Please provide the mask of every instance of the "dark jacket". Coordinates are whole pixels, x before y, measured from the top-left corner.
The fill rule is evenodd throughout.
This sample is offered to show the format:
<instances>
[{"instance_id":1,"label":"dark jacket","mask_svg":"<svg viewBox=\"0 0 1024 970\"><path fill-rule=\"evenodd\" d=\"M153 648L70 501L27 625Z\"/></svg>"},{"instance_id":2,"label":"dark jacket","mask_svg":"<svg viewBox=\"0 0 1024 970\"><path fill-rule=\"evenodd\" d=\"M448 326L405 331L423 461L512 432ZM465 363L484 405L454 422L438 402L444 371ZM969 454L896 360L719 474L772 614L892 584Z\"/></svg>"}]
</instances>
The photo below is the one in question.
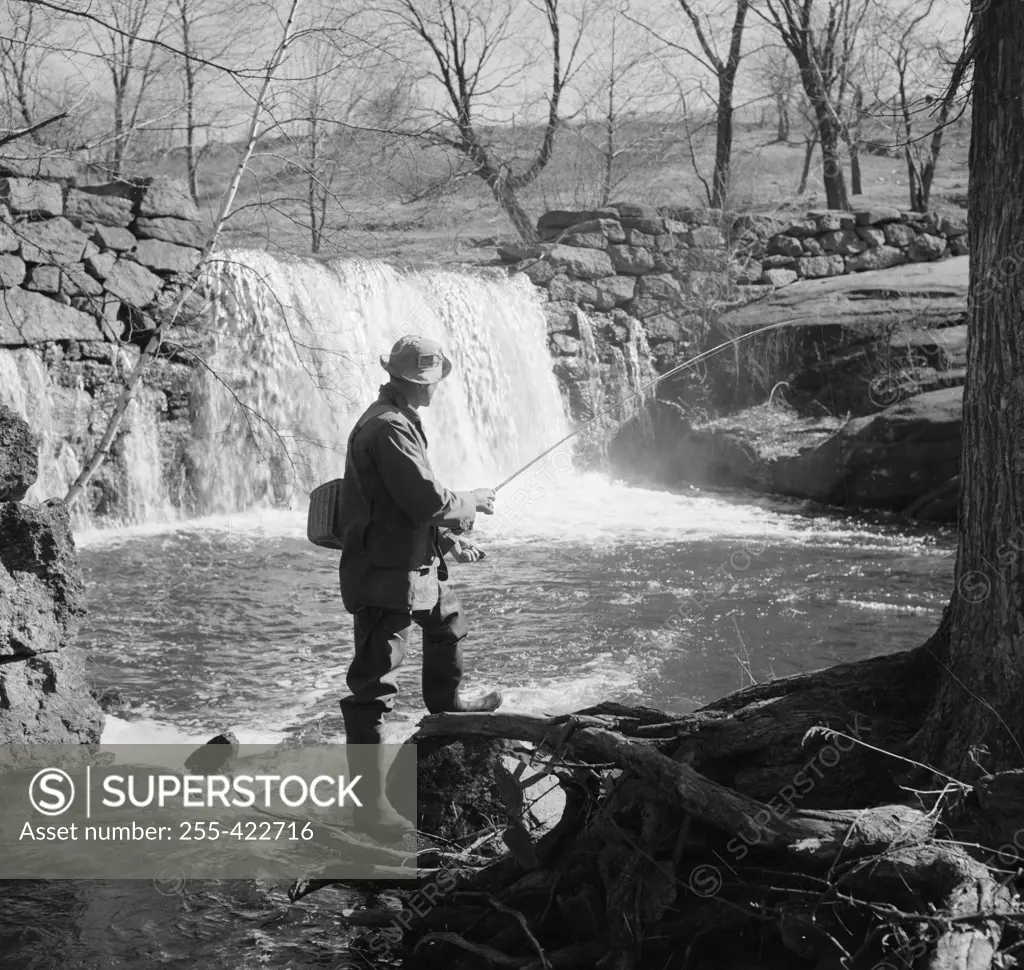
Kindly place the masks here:
<instances>
[{"instance_id":1,"label":"dark jacket","mask_svg":"<svg viewBox=\"0 0 1024 970\"><path fill-rule=\"evenodd\" d=\"M439 540L438 525L459 531L472 529L476 513L472 492L450 492L435 479L427 455L427 440L416 412L389 385L382 385L378 400L360 417L348 439L342 496L345 519L339 574L343 603L349 613L370 605L408 612L432 608L438 600L438 580L448 578L442 554L452 547L454 540Z\"/></svg>"}]
</instances>

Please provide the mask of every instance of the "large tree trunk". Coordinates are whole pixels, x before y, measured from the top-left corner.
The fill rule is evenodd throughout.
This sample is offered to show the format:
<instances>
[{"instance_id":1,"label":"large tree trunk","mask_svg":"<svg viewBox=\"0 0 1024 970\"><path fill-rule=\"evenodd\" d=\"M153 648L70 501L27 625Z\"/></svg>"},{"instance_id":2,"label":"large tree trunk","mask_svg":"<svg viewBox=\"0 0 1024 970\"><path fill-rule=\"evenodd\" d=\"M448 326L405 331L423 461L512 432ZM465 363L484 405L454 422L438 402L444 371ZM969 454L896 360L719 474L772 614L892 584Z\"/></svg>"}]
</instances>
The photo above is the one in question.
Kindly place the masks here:
<instances>
[{"instance_id":1,"label":"large tree trunk","mask_svg":"<svg viewBox=\"0 0 1024 970\"><path fill-rule=\"evenodd\" d=\"M806 190L814 149L817 144L817 137L813 136L808 136L806 140L804 158L800 180L797 190L797 195L802 195Z\"/></svg>"},{"instance_id":2,"label":"large tree trunk","mask_svg":"<svg viewBox=\"0 0 1024 970\"><path fill-rule=\"evenodd\" d=\"M839 128L822 104L817 111L823 163L823 178L828 208L835 210L847 210L849 206L840 150L841 138Z\"/></svg>"},{"instance_id":3,"label":"large tree trunk","mask_svg":"<svg viewBox=\"0 0 1024 970\"><path fill-rule=\"evenodd\" d=\"M959 778L977 775L971 749L988 748L977 756L986 770L1024 766L1024 638L1024 411L1024 275L1020 274L1024 235L1024 116L1021 111L1021 93L1024 89L1024 6L1014 0L995 0L977 13L969 199L970 291L968 326L968 364L962 417L961 505L954 595L949 610L949 638L934 650L939 677L937 693L920 740L932 764Z\"/></svg>"}]
</instances>

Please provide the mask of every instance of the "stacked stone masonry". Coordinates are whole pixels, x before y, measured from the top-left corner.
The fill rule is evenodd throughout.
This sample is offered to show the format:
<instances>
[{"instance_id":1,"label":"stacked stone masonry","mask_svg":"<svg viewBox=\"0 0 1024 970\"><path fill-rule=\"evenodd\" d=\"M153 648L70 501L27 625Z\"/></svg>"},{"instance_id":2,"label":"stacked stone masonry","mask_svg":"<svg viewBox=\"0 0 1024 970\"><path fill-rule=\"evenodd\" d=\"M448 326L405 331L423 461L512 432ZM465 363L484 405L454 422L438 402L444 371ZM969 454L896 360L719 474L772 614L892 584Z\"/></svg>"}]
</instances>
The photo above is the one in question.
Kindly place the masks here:
<instances>
[{"instance_id":1,"label":"stacked stone masonry","mask_svg":"<svg viewBox=\"0 0 1024 970\"><path fill-rule=\"evenodd\" d=\"M556 356L577 356L581 339L576 312L612 316L622 329L639 320L660 371L683 359L720 312L755 300L796 281L873 270L967 254L967 225L964 217L900 211L894 208L876 207L851 212L812 211L794 222L761 215L731 216L718 211L617 203L601 210L548 212L538 220L538 247L510 246L499 248L499 256L513 272L523 272L546 293L550 348Z\"/></svg>"},{"instance_id":2,"label":"stacked stone masonry","mask_svg":"<svg viewBox=\"0 0 1024 970\"><path fill-rule=\"evenodd\" d=\"M66 443L80 464L94 449L125 376L152 332L193 281L205 240L199 213L182 182L140 179L92 184L82 179L74 162L32 167L0 156L0 363L12 374L36 372L38 360L46 369L46 397L55 422L49 437ZM190 296L176 318L172 341L165 338L159 357L145 372L136 395L145 409L158 415L161 461L166 475L182 467L189 438L188 387L194 371L190 356L179 347L191 319L199 319L202 296ZM125 469L118 438L88 490L84 505L90 517L125 517ZM18 391L0 387L0 401L18 406Z\"/></svg>"}]
</instances>

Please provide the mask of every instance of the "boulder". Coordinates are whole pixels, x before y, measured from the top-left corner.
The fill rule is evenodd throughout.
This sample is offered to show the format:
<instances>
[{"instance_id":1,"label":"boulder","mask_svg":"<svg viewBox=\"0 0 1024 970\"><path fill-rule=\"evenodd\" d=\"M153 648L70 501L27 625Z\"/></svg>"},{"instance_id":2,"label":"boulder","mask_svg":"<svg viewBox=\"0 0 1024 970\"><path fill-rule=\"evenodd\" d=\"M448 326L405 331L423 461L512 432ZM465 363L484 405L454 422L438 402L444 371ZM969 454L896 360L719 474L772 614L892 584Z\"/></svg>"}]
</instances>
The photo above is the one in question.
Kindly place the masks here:
<instances>
[{"instance_id":1,"label":"boulder","mask_svg":"<svg viewBox=\"0 0 1024 970\"><path fill-rule=\"evenodd\" d=\"M866 243L869 248L876 248L885 244L885 235L883 230L869 226L858 226L856 231L858 236Z\"/></svg>"},{"instance_id":2,"label":"boulder","mask_svg":"<svg viewBox=\"0 0 1024 970\"><path fill-rule=\"evenodd\" d=\"M543 310L546 320L548 333L568 333L579 334L577 312L578 308L574 303L553 301L544 305Z\"/></svg>"},{"instance_id":3,"label":"boulder","mask_svg":"<svg viewBox=\"0 0 1024 970\"><path fill-rule=\"evenodd\" d=\"M862 227L873 226L891 222L897 222L902 218L899 210L893 207L881 206L873 206L855 212L857 225Z\"/></svg>"},{"instance_id":4,"label":"boulder","mask_svg":"<svg viewBox=\"0 0 1024 970\"><path fill-rule=\"evenodd\" d=\"M633 316L642 321L665 312L667 308L665 302L661 300L649 297L635 297L627 305L628 312Z\"/></svg>"},{"instance_id":5,"label":"boulder","mask_svg":"<svg viewBox=\"0 0 1024 970\"><path fill-rule=\"evenodd\" d=\"M869 249L862 253L845 259L848 272L857 272L888 269L908 262L907 256L901 249L886 245Z\"/></svg>"},{"instance_id":6,"label":"boulder","mask_svg":"<svg viewBox=\"0 0 1024 970\"><path fill-rule=\"evenodd\" d=\"M549 336L549 341L553 351L561 355L575 355L579 353L582 345L581 340L564 333L554 333Z\"/></svg>"},{"instance_id":7,"label":"boulder","mask_svg":"<svg viewBox=\"0 0 1024 970\"><path fill-rule=\"evenodd\" d=\"M21 743L74 745L99 744L105 718L95 699L91 696L85 675L83 660L78 650L72 649L57 653L51 653L0 665L0 697L4 701L0 706L0 744Z\"/></svg>"},{"instance_id":8,"label":"boulder","mask_svg":"<svg viewBox=\"0 0 1024 970\"><path fill-rule=\"evenodd\" d=\"M814 220L818 233L847 229L853 229L857 224L857 218L853 213L833 210L815 210L808 212L808 218Z\"/></svg>"},{"instance_id":9,"label":"boulder","mask_svg":"<svg viewBox=\"0 0 1024 970\"><path fill-rule=\"evenodd\" d=\"M582 279L593 279L613 275L616 271L609 254L602 251L558 244L551 248L548 258L557 271ZM623 247L610 247L614 249Z\"/></svg>"},{"instance_id":10,"label":"boulder","mask_svg":"<svg viewBox=\"0 0 1024 970\"><path fill-rule=\"evenodd\" d=\"M129 230L119 227L108 227L102 226L97 226L96 231L92 239L100 248L112 250L116 252L125 252L134 248L136 244L136 238Z\"/></svg>"},{"instance_id":11,"label":"boulder","mask_svg":"<svg viewBox=\"0 0 1024 970\"><path fill-rule=\"evenodd\" d=\"M609 245L608 250L613 273L637 276L652 272L656 269L656 260L652 251L646 248L626 245Z\"/></svg>"},{"instance_id":12,"label":"boulder","mask_svg":"<svg viewBox=\"0 0 1024 970\"><path fill-rule=\"evenodd\" d=\"M912 244L916 237L914 229L907 225L900 223L893 223L885 226L883 230L886 245L902 248L908 247Z\"/></svg>"},{"instance_id":13,"label":"boulder","mask_svg":"<svg viewBox=\"0 0 1024 970\"><path fill-rule=\"evenodd\" d=\"M815 448L794 458L780 459L772 469L773 490L789 495L857 506L902 511L919 498L946 484L960 472L960 433L963 387L951 387L921 394L874 414L850 420L836 435Z\"/></svg>"},{"instance_id":14,"label":"boulder","mask_svg":"<svg viewBox=\"0 0 1024 970\"><path fill-rule=\"evenodd\" d=\"M655 219L633 218L622 216L620 221L624 229L636 231L648 236L657 236L666 234L667 230L665 220L659 218Z\"/></svg>"},{"instance_id":15,"label":"boulder","mask_svg":"<svg viewBox=\"0 0 1024 970\"><path fill-rule=\"evenodd\" d=\"M98 280L105 280L113 268L116 258L114 254L107 252L102 252L97 254L90 256L85 260L85 266L89 273Z\"/></svg>"},{"instance_id":16,"label":"boulder","mask_svg":"<svg viewBox=\"0 0 1024 970\"><path fill-rule=\"evenodd\" d=\"M796 264L796 260L794 257L778 255L770 255L761 260L763 269L778 269L782 268L791 269L795 268Z\"/></svg>"},{"instance_id":17,"label":"boulder","mask_svg":"<svg viewBox=\"0 0 1024 970\"><path fill-rule=\"evenodd\" d=\"M785 234L799 238L802 238L815 235L819 232L817 221L809 218L794 222L788 225L785 230Z\"/></svg>"},{"instance_id":18,"label":"boulder","mask_svg":"<svg viewBox=\"0 0 1024 970\"><path fill-rule=\"evenodd\" d=\"M968 228L967 221L965 216L956 215L943 217L939 225L939 232L946 237L955 237L967 234Z\"/></svg>"},{"instance_id":19,"label":"boulder","mask_svg":"<svg viewBox=\"0 0 1024 970\"><path fill-rule=\"evenodd\" d=\"M134 255L139 263L151 269L161 272L188 273L195 269L201 256L201 250L152 239L140 239L137 243Z\"/></svg>"},{"instance_id":20,"label":"boulder","mask_svg":"<svg viewBox=\"0 0 1024 970\"><path fill-rule=\"evenodd\" d=\"M626 303L634 297L637 279L629 276L611 276L596 280L597 297L594 304L597 309L608 310Z\"/></svg>"},{"instance_id":21,"label":"boulder","mask_svg":"<svg viewBox=\"0 0 1024 970\"><path fill-rule=\"evenodd\" d=\"M27 223L19 227L22 240L21 254L25 261L31 263L46 263L59 265L77 262L82 259L89 238L69 222L66 218L58 217L47 220Z\"/></svg>"},{"instance_id":22,"label":"boulder","mask_svg":"<svg viewBox=\"0 0 1024 970\"><path fill-rule=\"evenodd\" d=\"M25 285L27 289L48 293L57 293L60 289L61 270L57 266L37 265L30 270Z\"/></svg>"},{"instance_id":23,"label":"boulder","mask_svg":"<svg viewBox=\"0 0 1024 970\"><path fill-rule=\"evenodd\" d=\"M618 212L611 208L593 211L587 210L582 211L554 210L545 213L538 218L537 227L538 231L560 231L590 221L601 219L618 220Z\"/></svg>"},{"instance_id":24,"label":"boulder","mask_svg":"<svg viewBox=\"0 0 1024 970\"><path fill-rule=\"evenodd\" d=\"M967 236L958 236L950 239L949 242L951 254L955 257L961 256L965 256L969 253L969 249Z\"/></svg>"},{"instance_id":25,"label":"boulder","mask_svg":"<svg viewBox=\"0 0 1024 970\"><path fill-rule=\"evenodd\" d=\"M825 256L826 252L818 238L810 236L802 239L802 251L804 255L817 256Z\"/></svg>"},{"instance_id":26,"label":"boulder","mask_svg":"<svg viewBox=\"0 0 1024 970\"><path fill-rule=\"evenodd\" d=\"M761 279L763 282L776 288L786 286L797 281L798 275L795 270L782 268L774 269L763 269Z\"/></svg>"},{"instance_id":27,"label":"boulder","mask_svg":"<svg viewBox=\"0 0 1024 970\"><path fill-rule=\"evenodd\" d=\"M145 267L133 261L119 257L110 271L103 285L107 291L129 305L139 309L151 302L161 285L161 279Z\"/></svg>"},{"instance_id":28,"label":"boulder","mask_svg":"<svg viewBox=\"0 0 1024 970\"><path fill-rule=\"evenodd\" d=\"M161 218L153 218L139 217L132 226L134 234L140 238L156 239L190 247L202 249L205 241L203 230L197 222L184 219L167 217Z\"/></svg>"},{"instance_id":29,"label":"boulder","mask_svg":"<svg viewBox=\"0 0 1024 970\"><path fill-rule=\"evenodd\" d=\"M537 259L542 255L543 249L539 246L529 246L514 242L500 245L496 248L498 257L505 262L518 262L530 259Z\"/></svg>"},{"instance_id":30,"label":"boulder","mask_svg":"<svg viewBox=\"0 0 1024 970\"><path fill-rule=\"evenodd\" d=\"M99 339L101 335L96 322L91 316L56 301L42 294L19 288L6 291L3 295L3 311L0 315L0 346L19 346L57 341Z\"/></svg>"},{"instance_id":31,"label":"boulder","mask_svg":"<svg viewBox=\"0 0 1024 970\"><path fill-rule=\"evenodd\" d=\"M804 257L797 260L797 271L801 277L811 279L827 277L842 274L845 270L845 263L842 256L832 255L830 256Z\"/></svg>"},{"instance_id":32,"label":"boulder","mask_svg":"<svg viewBox=\"0 0 1024 970\"><path fill-rule=\"evenodd\" d=\"M63 213L63 198L61 186L56 183L27 178L2 178L0 182L0 199L9 207L10 211L19 214L48 217L59 216Z\"/></svg>"},{"instance_id":33,"label":"boulder","mask_svg":"<svg viewBox=\"0 0 1024 970\"><path fill-rule=\"evenodd\" d=\"M573 279L560 273L552 279L548 286L548 292L551 300L561 302L568 302L576 304L586 303L594 305L597 299L597 292L594 284L586 281Z\"/></svg>"},{"instance_id":34,"label":"boulder","mask_svg":"<svg viewBox=\"0 0 1024 970\"><path fill-rule=\"evenodd\" d=\"M86 613L85 587L71 532L68 511L62 500L51 499L38 506L12 502L0 504L0 598L0 658L23 657L55 652L70 645L77 635L80 620Z\"/></svg>"},{"instance_id":35,"label":"boulder","mask_svg":"<svg viewBox=\"0 0 1024 970\"><path fill-rule=\"evenodd\" d=\"M683 321L677 316L666 313L661 313L643 320L643 327L650 343L655 343L667 340L677 341L687 338L689 335Z\"/></svg>"},{"instance_id":36,"label":"boulder","mask_svg":"<svg viewBox=\"0 0 1024 970\"><path fill-rule=\"evenodd\" d=\"M98 195L94 193L77 189L69 189L65 210L67 218L112 227L127 227L133 218L133 205L131 199L112 195Z\"/></svg>"},{"instance_id":37,"label":"boulder","mask_svg":"<svg viewBox=\"0 0 1024 970\"><path fill-rule=\"evenodd\" d=\"M941 236L925 233L921 233L908 248L907 255L914 262L924 262L937 259L944 254L946 247L946 240Z\"/></svg>"},{"instance_id":38,"label":"boulder","mask_svg":"<svg viewBox=\"0 0 1024 970\"><path fill-rule=\"evenodd\" d=\"M694 228L687 235L685 240L691 247L705 249L721 249L725 243L724 237L720 230L710 226Z\"/></svg>"},{"instance_id":39,"label":"boulder","mask_svg":"<svg viewBox=\"0 0 1024 970\"><path fill-rule=\"evenodd\" d=\"M854 230L849 229L845 230L838 230L824 233L819 237L819 241L824 251L828 253L837 253L841 255L854 255L863 251L868 248L868 244Z\"/></svg>"},{"instance_id":40,"label":"boulder","mask_svg":"<svg viewBox=\"0 0 1024 970\"><path fill-rule=\"evenodd\" d=\"M169 217L184 220L199 221L201 217L198 209L193 201L185 183L179 180L153 179L142 191L139 206L139 216L147 218Z\"/></svg>"},{"instance_id":41,"label":"boulder","mask_svg":"<svg viewBox=\"0 0 1024 970\"><path fill-rule=\"evenodd\" d=\"M21 241L11 227L5 224L0 224L0 253L15 253L20 249Z\"/></svg>"},{"instance_id":42,"label":"boulder","mask_svg":"<svg viewBox=\"0 0 1024 970\"><path fill-rule=\"evenodd\" d=\"M78 165L73 159L56 157L50 153L52 148L30 142L24 137L20 137L4 146L0 146L0 175L52 181L75 178L79 173Z\"/></svg>"},{"instance_id":43,"label":"boulder","mask_svg":"<svg viewBox=\"0 0 1024 970\"><path fill-rule=\"evenodd\" d=\"M645 204L626 202L611 203L610 208L616 211L622 220L646 221L658 224L663 218L663 214L656 207Z\"/></svg>"},{"instance_id":44,"label":"boulder","mask_svg":"<svg viewBox=\"0 0 1024 970\"><path fill-rule=\"evenodd\" d=\"M541 286L545 285L551 281L557 273L556 267L547 259L528 259L519 263L513 268L513 272L522 272L536 285Z\"/></svg>"},{"instance_id":45,"label":"boulder","mask_svg":"<svg viewBox=\"0 0 1024 970\"><path fill-rule=\"evenodd\" d=\"M603 250L607 244L607 240L604 235L598 232L581 233L573 232L564 236L562 240L564 245Z\"/></svg>"},{"instance_id":46,"label":"boulder","mask_svg":"<svg viewBox=\"0 0 1024 970\"><path fill-rule=\"evenodd\" d=\"M36 480L38 472L38 440L25 420L16 412L0 403L0 503L20 502Z\"/></svg>"},{"instance_id":47,"label":"boulder","mask_svg":"<svg viewBox=\"0 0 1024 970\"><path fill-rule=\"evenodd\" d=\"M637 297L647 297L659 300L678 302L682 300L682 290L679 281L669 274L651 274L638 278L634 292Z\"/></svg>"},{"instance_id":48,"label":"boulder","mask_svg":"<svg viewBox=\"0 0 1024 970\"><path fill-rule=\"evenodd\" d=\"M803 253L803 246L799 240L789 235L779 234L773 236L768 240L767 251L769 257L774 256L782 256L790 258L800 257Z\"/></svg>"},{"instance_id":49,"label":"boulder","mask_svg":"<svg viewBox=\"0 0 1024 970\"><path fill-rule=\"evenodd\" d=\"M639 246L645 248L653 249L657 248L657 240L667 237L663 234L659 236L636 229L631 228L625 230L626 243L633 246Z\"/></svg>"},{"instance_id":50,"label":"boulder","mask_svg":"<svg viewBox=\"0 0 1024 970\"><path fill-rule=\"evenodd\" d=\"M760 261L753 259L740 257L730 264L729 271L736 282L742 285L760 283L763 267Z\"/></svg>"},{"instance_id":51,"label":"boulder","mask_svg":"<svg viewBox=\"0 0 1024 970\"><path fill-rule=\"evenodd\" d=\"M19 257L8 255L0 255L0 288L8 289L18 287L24 281L26 273L25 263Z\"/></svg>"},{"instance_id":52,"label":"boulder","mask_svg":"<svg viewBox=\"0 0 1024 970\"><path fill-rule=\"evenodd\" d=\"M104 290L101 282L88 272L84 263L75 263L63 267L61 271L61 291L72 299L84 297L95 298L102 296Z\"/></svg>"},{"instance_id":53,"label":"boulder","mask_svg":"<svg viewBox=\"0 0 1024 970\"><path fill-rule=\"evenodd\" d=\"M625 232L622 225L614 219L606 218L599 218L584 221L572 226L565 236L566 240L577 234L588 234L599 233L604 236L607 241L620 244L626 240Z\"/></svg>"}]
</instances>

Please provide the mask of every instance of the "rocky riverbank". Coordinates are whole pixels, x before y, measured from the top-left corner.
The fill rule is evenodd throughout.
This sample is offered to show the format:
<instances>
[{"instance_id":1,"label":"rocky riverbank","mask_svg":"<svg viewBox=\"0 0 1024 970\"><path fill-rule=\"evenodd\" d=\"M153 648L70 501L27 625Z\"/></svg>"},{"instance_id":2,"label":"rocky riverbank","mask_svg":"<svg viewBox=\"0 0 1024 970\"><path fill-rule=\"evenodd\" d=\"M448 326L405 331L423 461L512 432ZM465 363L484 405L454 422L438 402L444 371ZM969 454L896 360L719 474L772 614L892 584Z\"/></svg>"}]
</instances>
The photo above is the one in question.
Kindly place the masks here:
<instances>
[{"instance_id":1,"label":"rocky riverbank","mask_svg":"<svg viewBox=\"0 0 1024 970\"><path fill-rule=\"evenodd\" d=\"M71 648L86 610L84 582L71 532L67 507L57 498L38 505L22 501L37 477L37 440L24 419L0 404L0 743L98 743L105 718L89 690L80 651Z\"/></svg>"}]
</instances>

